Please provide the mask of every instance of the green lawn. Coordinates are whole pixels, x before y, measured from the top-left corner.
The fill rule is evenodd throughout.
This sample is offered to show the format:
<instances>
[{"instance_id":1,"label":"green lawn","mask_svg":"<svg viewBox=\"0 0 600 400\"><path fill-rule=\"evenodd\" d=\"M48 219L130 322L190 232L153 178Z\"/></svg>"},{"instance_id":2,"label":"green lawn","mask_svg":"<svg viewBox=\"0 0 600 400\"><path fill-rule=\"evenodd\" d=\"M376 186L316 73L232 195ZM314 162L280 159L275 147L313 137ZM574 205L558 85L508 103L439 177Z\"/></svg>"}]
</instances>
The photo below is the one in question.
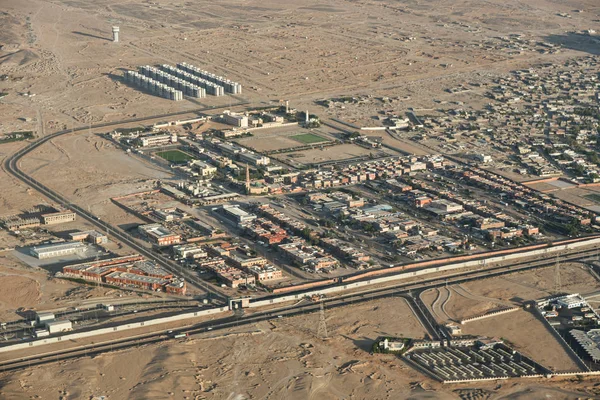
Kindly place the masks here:
<instances>
[{"instance_id":1,"label":"green lawn","mask_svg":"<svg viewBox=\"0 0 600 400\"><path fill-rule=\"evenodd\" d=\"M31 131L19 131L17 132L13 132L4 136L0 137L0 144L31 139L34 137L34 133Z\"/></svg>"},{"instance_id":2,"label":"green lawn","mask_svg":"<svg viewBox=\"0 0 600 400\"><path fill-rule=\"evenodd\" d=\"M589 195L585 195L584 197L595 202L600 203L600 195L598 194L587 194Z\"/></svg>"},{"instance_id":3,"label":"green lawn","mask_svg":"<svg viewBox=\"0 0 600 400\"><path fill-rule=\"evenodd\" d=\"M304 144L310 144L328 142L329 140L315 134L309 133L305 134L302 134L291 136L291 139L295 140Z\"/></svg>"},{"instance_id":4,"label":"green lawn","mask_svg":"<svg viewBox=\"0 0 600 400\"><path fill-rule=\"evenodd\" d=\"M169 150L167 151L157 152L156 155L170 162L181 164L193 159L193 157L179 150Z\"/></svg>"}]
</instances>

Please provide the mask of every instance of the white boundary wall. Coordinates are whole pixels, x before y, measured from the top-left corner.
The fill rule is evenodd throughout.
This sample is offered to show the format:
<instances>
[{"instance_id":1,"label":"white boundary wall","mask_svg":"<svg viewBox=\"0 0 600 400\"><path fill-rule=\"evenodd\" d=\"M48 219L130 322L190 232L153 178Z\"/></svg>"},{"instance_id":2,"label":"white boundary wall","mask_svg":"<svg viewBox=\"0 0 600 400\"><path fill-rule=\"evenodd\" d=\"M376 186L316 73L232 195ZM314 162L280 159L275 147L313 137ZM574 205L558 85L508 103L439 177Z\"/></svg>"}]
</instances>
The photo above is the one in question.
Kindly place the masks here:
<instances>
[{"instance_id":1,"label":"white boundary wall","mask_svg":"<svg viewBox=\"0 0 600 400\"><path fill-rule=\"evenodd\" d=\"M516 311L521 310L521 307L513 307L511 308L510 308L494 311L484 314L464 319L460 321L460 324L465 324L469 322L486 318L492 317L503 314Z\"/></svg>"},{"instance_id":2,"label":"white boundary wall","mask_svg":"<svg viewBox=\"0 0 600 400\"><path fill-rule=\"evenodd\" d=\"M334 293L375 284L419 276L437 272L450 271L475 266L484 266L488 263L491 263L569 250L600 243L600 237L589 240L513 254L493 257L483 260L475 260L438 267L433 267L411 272L402 272L391 276L376 278L365 281L342 284L332 287L302 293L285 295L273 299L261 300L250 303L249 307L253 308L302 299L307 296ZM71 340L95 336L160 324L199 317L229 311L228 307L221 307L155 319L84 332L75 333L6 346L0 348L0 353L42 345L61 342L63 340Z\"/></svg>"},{"instance_id":3,"label":"white boundary wall","mask_svg":"<svg viewBox=\"0 0 600 400\"><path fill-rule=\"evenodd\" d=\"M0 353L23 349L55 343L63 341L78 339L119 332L127 330L162 324L181 320L197 318L204 316L228 311L228 307L222 307L203 310L195 312L154 319L116 326L108 328L104 328L83 332L77 332L56 337L51 337L43 339L1 347L0 348Z\"/></svg>"},{"instance_id":4,"label":"white boundary wall","mask_svg":"<svg viewBox=\"0 0 600 400\"><path fill-rule=\"evenodd\" d=\"M411 278L416 276L420 276L438 272L442 272L477 266L483 267L487 264L528 257L539 255L544 255L596 244L600 244L600 238L595 238L589 240L533 250L524 252L492 257L481 260L474 260L451 264L445 266L426 268L421 270L401 272L394 275L366 280L367 281L354 282L297 294L292 293L272 299L254 301L250 303L249 308L265 306L285 302L297 300L307 296L334 293L375 284Z\"/></svg>"}]
</instances>

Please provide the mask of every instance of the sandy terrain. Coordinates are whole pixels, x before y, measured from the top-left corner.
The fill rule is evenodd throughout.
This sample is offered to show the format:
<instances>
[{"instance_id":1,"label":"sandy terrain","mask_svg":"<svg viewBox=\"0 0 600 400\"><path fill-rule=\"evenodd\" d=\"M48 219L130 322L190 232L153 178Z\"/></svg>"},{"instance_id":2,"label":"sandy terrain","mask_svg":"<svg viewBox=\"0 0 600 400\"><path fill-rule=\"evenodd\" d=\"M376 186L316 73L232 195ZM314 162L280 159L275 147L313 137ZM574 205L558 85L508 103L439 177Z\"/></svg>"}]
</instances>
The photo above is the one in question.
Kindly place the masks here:
<instances>
[{"instance_id":1,"label":"sandy terrain","mask_svg":"<svg viewBox=\"0 0 600 400\"><path fill-rule=\"evenodd\" d=\"M451 285L447 288L431 289L423 293L421 297L441 324L483 314L488 311L509 306L520 305L525 301L539 299L553 294L555 286L555 268L545 268L527 272L521 272L503 276L456 285ZM564 264L560 268L561 291L567 293L576 293L585 294L594 292L600 289L600 285L596 280L582 264Z\"/></svg>"},{"instance_id":2,"label":"sandy terrain","mask_svg":"<svg viewBox=\"0 0 600 400\"><path fill-rule=\"evenodd\" d=\"M0 170L0 215L4 215L11 214L20 210L45 202L44 198L39 194L23 184L11 175L7 174L3 167ZM0 145L0 163L3 163L5 158L23 146L23 144L18 142ZM0 241L0 248L4 247Z\"/></svg>"},{"instance_id":3,"label":"sandy terrain","mask_svg":"<svg viewBox=\"0 0 600 400\"><path fill-rule=\"evenodd\" d=\"M576 188L565 190L561 190L553 192L552 195L558 198L572 203L592 210L596 211L600 210L600 202L594 201L594 197L600 195L600 186L588 186L590 187ZM593 198L586 197L591 195Z\"/></svg>"},{"instance_id":4,"label":"sandy terrain","mask_svg":"<svg viewBox=\"0 0 600 400\"><path fill-rule=\"evenodd\" d=\"M424 292L422 298L440 323L456 322L464 318L480 315L488 311L511 305L519 305L525 301L538 299L551 295L554 289L555 275L554 267L527 272L522 272L509 275L461 284ZM482 335L490 337L500 337L509 341L518 350L530 356L543 365L558 371L576 370L577 366L543 324L531 313L524 311L518 311L468 323L462 326L464 334ZM561 267L561 290L567 293L591 293L599 289L599 284L581 264L566 264Z\"/></svg>"},{"instance_id":5,"label":"sandy terrain","mask_svg":"<svg viewBox=\"0 0 600 400\"><path fill-rule=\"evenodd\" d=\"M584 381L574 389L565 389L566 382L537 380L497 382L463 386L443 386L424 377L392 355L371 355L363 349L379 334L415 336L424 333L408 312L402 299L366 303L352 307L353 314L346 309L326 310L330 339L326 341L314 337L319 315L315 314L262 323L255 327L233 330L223 337L211 334L189 340L175 341L56 364L51 368L34 367L26 371L0 375L2 386L0 396L8 398L31 397L76 399L104 395L109 398L148 399L334 399L346 398L351 399L456 399L476 388L497 398L502 394L511 399L536 399L549 398L573 399L594 393L593 382ZM563 361L558 354L553 360ZM510 336L510 324L505 336Z\"/></svg>"},{"instance_id":6,"label":"sandy terrain","mask_svg":"<svg viewBox=\"0 0 600 400\"><path fill-rule=\"evenodd\" d=\"M544 366L556 371L579 371L578 367L544 324L532 313L525 311L517 311L486 319L470 322L462 326L464 334L482 335L502 338L510 343L515 349L532 358Z\"/></svg>"},{"instance_id":7,"label":"sandy terrain","mask_svg":"<svg viewBox=\"0 0 600 400\"><path fill-rule=\"evenodd\" d=\"M153 188L155 180L171 178L171 174L160 167L136 156L126 154L123 150L116 148L114 144L93 133L82 133L71 136L67 135L54 139L48 144L40 147L23 159L20 167L35 178L81 205L88 207L94 214L108 218L114 224L140 223L136 218L126 213L112 203L109 198Z\"/></svg>"},{"instance_id":8,"label":"sandy terrain","mask_svg":"<svg viewBox=\"0 0 600 400\"><path fill-rule=\"evenodd\" d=\"M92 286L82 286L68 281L50 277L46 271L40 268L31 268L22 266L19 262L5 254L0 254L0 321L14 321L22 318L15 312L20 308L30 308L39 311L86 305L94 305L103 300L115 299L119 296L119 301L130 297L131 292ZM135 292L130 298L140 298Z\"/></svg>"},{"instance_id":9,"label":"sandy terrain","mask_svg":"<svg viewBox=\"0 0 600 400\"><path fill-rule=\"evenodd\" d=\"M516 301L529 300L535 300L552 294L555 286L555 268L546 268L528 272L524 272L507 275L503 277L490 279L479 282L473 282L462 285L475 295L484 296L507 301L512 299ZM584 294L594 292L600 289L600 285L582 264L566 264L560 266L560 273L561 291L568 293L577 293Z\"/></svg>"},{"instance_id":10,"label":"sandy terrain","mask_svg":"<svg viewBox=\"0 0 600 400\"><path fill-rule=\"evenodd\" d=\"M598 6L593 0L582 0L570 4L541 1L526 4L492 1L484 6L473 0L425 5L417 2L402 4L368 1L352 2L336 0L324 6L308 0L292 2L248 2L241 7L235 2L191 2L163 1L157 3L104 1L33 1L6 0L4 6L0 72L9 74L9 79L2 84L11 92L2 102L16 106L19 114L6 116L10 127L18 125L17 116L35 116L46 126L52 121L58 126L124 119L129 117L198 108L203 105L226 104L237 101L229 96L191 101L174 102L143 94L123 84L119 78L122 69L144 64L173 63L185 60L240 82L245 86L244 95L252 101L291 99L296 107L311 106L313 99L335 94L378 93L411 98L404 106L431 107L431 96L474 77L501 72L552 57L529 51L511 54L504 49L491 50L481 47L487 40L510 33L520 33L532 40L542 40L574 47L565 31L590 28ZM121 26L121 43L112 44L110 27L114 24ZM571 13L571 18L560 17L558 13ZM564 48L565 56L577 52ZM35 97L19 96L27 92L34 93ZM584 9L584 13L575 13L572 9Z\"/></svg>"},{"instance_id":11,"label":"sandy terrain","mask_svg":"<svg viewBox=\"0 0 600 400\"><path fill-rule=\"evenodd\" d=\"M384 150L376 149L368 149L352 144L343 144L335 146L297 152L282 154L275 157L283 161L292 160L297 163L306 164L323 162L333 160L342 160L360 157L369 156L369 154L376 154L383 153L388 154L384 148Z\"/></svg>"}]
</instances>

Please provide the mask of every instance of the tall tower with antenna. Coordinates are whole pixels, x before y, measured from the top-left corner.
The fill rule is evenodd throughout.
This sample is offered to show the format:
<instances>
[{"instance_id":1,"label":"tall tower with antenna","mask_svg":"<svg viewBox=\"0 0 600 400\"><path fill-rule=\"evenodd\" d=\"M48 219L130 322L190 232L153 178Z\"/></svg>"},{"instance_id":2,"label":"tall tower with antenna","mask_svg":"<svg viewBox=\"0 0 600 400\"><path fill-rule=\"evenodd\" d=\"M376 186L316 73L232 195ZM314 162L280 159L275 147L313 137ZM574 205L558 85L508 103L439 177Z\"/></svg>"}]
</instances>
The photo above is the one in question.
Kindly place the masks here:
<instances>
[{"instance_id":1,"label":"tall tower with antenna","mask_svg":"<svg viewBox=\"0 0 600 400\"><path fill-rule=\"evenodd\" d=\"M554 289L554 293L558 295L562 292L562 286L560 272L560 266L559 255L557 255L555 267L555 274Z\"/></svg>"},{"instance_id":2,"label":"tall tower with antenna","mask_svg":"<svg viewBox=\"0 0 600 400\"><path fill-rule=\"evenodd\" d=\"M322 300L320 303L320 312L319 310L320 317L317 334L318 337L322 339L327 339L328 335L326 323L324 308L324 304Z\"/></svg>"}]
</instances>

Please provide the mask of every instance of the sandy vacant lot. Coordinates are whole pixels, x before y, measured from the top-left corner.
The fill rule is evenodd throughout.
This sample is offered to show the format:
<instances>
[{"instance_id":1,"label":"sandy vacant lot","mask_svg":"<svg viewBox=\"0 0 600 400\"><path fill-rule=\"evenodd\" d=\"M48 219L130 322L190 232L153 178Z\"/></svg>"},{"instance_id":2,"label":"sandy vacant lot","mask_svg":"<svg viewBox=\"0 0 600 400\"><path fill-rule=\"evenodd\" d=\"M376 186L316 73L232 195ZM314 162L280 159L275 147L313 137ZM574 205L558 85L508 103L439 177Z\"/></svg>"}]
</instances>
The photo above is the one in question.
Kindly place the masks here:
<instances>
[{"instance_id":1,"label":"sandy vacant lot","mask_svg":"<svg viewBox=\"0 0 600 400\"><path fill-rule=\"evenodd\" d=\"M483 314L488 311L509 306L520 305L525 301L541 299L554 293L556 273L554 268L545 268L532 271L515 273L499 277L482 280L425 291L421 297L441 324ZM595 292L600 288L600 284L589 272L588 268L582 264L575 263L561 265L560 270L561 291L565 293L579 293L583 295Z\"/></svg>"},{"instance_id":2,"label":"sandy vacant lot","mask_svg":"<svg viewBox=\"0 0 600 400\"><path fill-rule=\"evenodd\" d=\"M552 294L554 290L556 273L554 268L545 268L527 272L521 272L479 282L472 282L463 285L473 294L508 301L535 300ZM561 291L568 293L577 293L584 294L594 292L600 289L600 283L590 274L586 265L576 263L561 264L559 269L560 275Z\"/></svg>"},{"instance_id":3,"label":"sandy vacant lot","mask_svg":"<svg viewBox=\"0 0 600 400\"><path fill-rule=\"evenodd\" d=\"M63 307L75 307L87 305L96 305L98 301L114 299L125 300L129 298L134 299L139 298L138 294L130 292L99 287L80 285L64 280L53 278L43 269L26 267L9 255L0 253L0 321L4 322L22 319L16 312L19 308L31 309L39 311L57 309Z\"/></svg>"},{"instance_id":4,"label":"sandy vacant lot","mask_svg":"<svg viewBox=\"0 0 600 400\"><path fill-rule=\"evenodd\" d=\"M387 150L373 149L368 149L352 144L343 144L335 146L320 148L309 150L284 154L275 156L283 161L287 160L302 164L318 163L333 160L339 160L352 159L358 157L367 157L371 154L391 154Z\"/></svg>"},{"instance_id":5,"label":"sandy vacant lot","mask_svg":"<svg viewBox=\"0 0 600 400\"><path fill-rule=\"evenodd\" d=\"M9 214L44 202L44 198L39 194L31 189L9 174L2 168L0 168L0 216ZM17 142L0 145L0 163L3 163L6 157L15 152L24 145ZM0 242L0 248L4 246Z\"/></svg>"},{"instance_id":6,"label":"sandy vacant lot","mask_svg":"<svg viewBox=\"0 0 600 400\"><path fill-rule=\"evenodd\" d=\"M579 371L578 366L554 337L543 322L536 318L535 314L524 311L517 311L487 319L475 321L463 325L463 333L469 334L503 338L517 350L530 357L544 366L556 371Z\"/></svg>"},{"instance_id":7,"label":"sandy vacant lot","mask_svg":"<svg viewBox=\"0 0 600 400\"><path fill-rule=\"evenodd\" d=\"M113 143L93 133L81 133L63 136L52 140L29 154L21 162L21 168L38 180L69 198L74 202L91 210L94 214L108 218L111 222L116 224L139 223L138 219L128 214L110 202L110 198L153 188L157 179L170 179L172 175L162 167L135 156L126 154L123 150L116 148Z\"/></svg>"}]
</instances>

